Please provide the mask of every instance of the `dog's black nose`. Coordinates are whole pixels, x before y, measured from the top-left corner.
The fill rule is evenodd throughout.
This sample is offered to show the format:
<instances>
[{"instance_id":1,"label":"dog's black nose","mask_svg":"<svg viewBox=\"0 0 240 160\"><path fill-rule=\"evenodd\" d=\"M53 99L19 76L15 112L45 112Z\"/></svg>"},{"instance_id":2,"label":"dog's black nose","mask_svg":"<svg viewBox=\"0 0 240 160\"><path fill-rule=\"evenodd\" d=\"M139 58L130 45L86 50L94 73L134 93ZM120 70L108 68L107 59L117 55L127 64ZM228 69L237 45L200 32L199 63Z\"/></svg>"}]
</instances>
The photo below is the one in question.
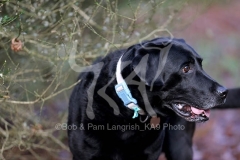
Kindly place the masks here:
<instances>
[{"instance_id":1,"label":"dog's black nose","mask_svg":"<svg viewBox=\"0 0 240 160\"><path fill-rule=\"evenodd\" d=\"M217 89L217 94L222 98L226 98L227 94L228 94L228 90L224 87L222 86L218 86Z\"/></svg>"}]
</instances>

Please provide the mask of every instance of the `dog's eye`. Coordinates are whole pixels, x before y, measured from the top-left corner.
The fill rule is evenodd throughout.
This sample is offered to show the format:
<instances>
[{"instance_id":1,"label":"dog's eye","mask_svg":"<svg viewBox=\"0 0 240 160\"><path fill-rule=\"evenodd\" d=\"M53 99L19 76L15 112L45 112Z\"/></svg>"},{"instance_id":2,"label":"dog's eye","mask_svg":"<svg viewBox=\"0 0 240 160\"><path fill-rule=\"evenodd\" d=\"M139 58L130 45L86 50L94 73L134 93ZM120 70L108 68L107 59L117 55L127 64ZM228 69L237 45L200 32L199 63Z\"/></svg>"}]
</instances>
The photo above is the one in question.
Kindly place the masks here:
<instances>
[{"instance_id":1,"label":"dog's eye","mask_svg":"<svg viewBox=\"0 0 240 160\"><path fill-rule=\"evenodd\" d=\"M184 65L183 71L184 73L188 73L191 69L190 65L186 65L185 67Z\"/></svg>"}]
</instances>

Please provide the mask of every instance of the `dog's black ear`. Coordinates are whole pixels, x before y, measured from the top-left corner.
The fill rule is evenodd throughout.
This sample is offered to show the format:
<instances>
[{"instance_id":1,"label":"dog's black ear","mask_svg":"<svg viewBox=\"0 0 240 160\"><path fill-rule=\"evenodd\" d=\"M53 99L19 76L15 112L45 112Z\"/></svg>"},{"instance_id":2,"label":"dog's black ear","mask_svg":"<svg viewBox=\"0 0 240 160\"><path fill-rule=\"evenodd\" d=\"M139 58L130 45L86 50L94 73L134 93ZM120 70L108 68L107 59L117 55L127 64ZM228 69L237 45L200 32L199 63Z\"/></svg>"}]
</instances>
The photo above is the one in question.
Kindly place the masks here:
<instances>
[{"instance_id":1,"label":"dog's black ear","mask_svg":"<svg viewBox=\"0 0 240 160\"><path fill-rule=\"evenodd\" d=\"M169 53L170 48L168 47L171 46L171 41L168 39L159 38L151 41L145 42L141 44L141 43L137 45L131 47L129 51L132 57L132 69L136 74L146 85L151 86L161 86L164 84L162 76L163 76L162 72L166 62L168 53Z\"/></svg>"}]
</instances>

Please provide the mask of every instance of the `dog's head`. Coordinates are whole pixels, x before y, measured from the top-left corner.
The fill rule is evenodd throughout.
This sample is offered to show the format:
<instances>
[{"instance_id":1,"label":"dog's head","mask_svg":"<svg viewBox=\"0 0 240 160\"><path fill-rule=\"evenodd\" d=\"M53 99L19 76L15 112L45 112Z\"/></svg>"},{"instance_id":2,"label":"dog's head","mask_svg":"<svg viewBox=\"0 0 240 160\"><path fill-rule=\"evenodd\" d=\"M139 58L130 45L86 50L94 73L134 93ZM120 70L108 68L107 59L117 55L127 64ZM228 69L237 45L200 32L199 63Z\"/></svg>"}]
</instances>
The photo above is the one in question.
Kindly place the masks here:
<instances>
[{"instance_id":1,"label":"dog's head","mask_svg":"<svg viewBox=\"0 0 240 160\"><path fill-rule=\"evenodd\" d=\"M161 105L174 111L178 115L189 121L196 122L205 121L209 119L210 109L215 106L224 103L227 95L227 90L210 77L202 68L202 58L197 54L195 50L185 43L185 41L180 39L159 38L145 42L135 45L128 49L129 54L125 55L125 59L132 59L131 67L142 82L144 82L147 87L147 94L157 96L161 102ZM160 113L162 108L157 108L161 106L156 106L153 109L158 113Z\"/></svg>"}]
</instances>

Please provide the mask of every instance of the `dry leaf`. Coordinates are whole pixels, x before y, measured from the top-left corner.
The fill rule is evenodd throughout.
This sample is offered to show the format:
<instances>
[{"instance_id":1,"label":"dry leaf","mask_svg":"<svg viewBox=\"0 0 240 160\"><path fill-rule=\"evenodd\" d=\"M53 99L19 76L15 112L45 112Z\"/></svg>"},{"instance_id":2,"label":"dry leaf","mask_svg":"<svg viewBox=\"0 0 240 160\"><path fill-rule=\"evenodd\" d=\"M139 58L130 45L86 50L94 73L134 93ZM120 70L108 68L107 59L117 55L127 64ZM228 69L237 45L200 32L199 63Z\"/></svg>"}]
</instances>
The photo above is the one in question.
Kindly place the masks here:
<instances>
[{"instance_id":1,"label":"dry leaf","mask_svg":"<svg viewBox=\"0 0 240 160\"><path fill-rule=\"evenodd\" d=\"M21 49L22 51L23 45L23 44L20 40L13 38L11 41L11 49L16 52L20 51Z\"/></svg>"}]
</instances>

